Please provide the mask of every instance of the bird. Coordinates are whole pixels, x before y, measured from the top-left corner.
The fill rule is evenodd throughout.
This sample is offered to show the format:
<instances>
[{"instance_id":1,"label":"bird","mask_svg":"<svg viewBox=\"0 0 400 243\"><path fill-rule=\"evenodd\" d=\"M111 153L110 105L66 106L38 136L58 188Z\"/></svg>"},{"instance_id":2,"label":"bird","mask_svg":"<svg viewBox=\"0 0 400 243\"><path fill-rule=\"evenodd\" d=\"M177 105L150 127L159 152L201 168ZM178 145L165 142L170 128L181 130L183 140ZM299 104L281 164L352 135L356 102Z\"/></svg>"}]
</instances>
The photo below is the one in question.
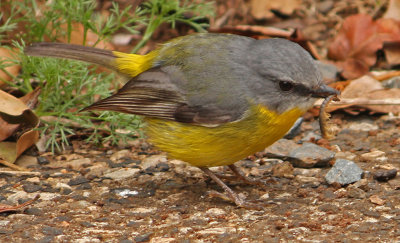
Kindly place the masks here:
<instances>
[{"instance_id":1,"label":"bird","mask_svg":"<svg viewBox=\"0 0 400 243\"><path fill-rule=\"evenodd\" d=\"M144 130L150 142L161 150L167 152L169 158L181 160L200 169L224 189L224 193L215 194L227 198L240 207L252 207L253 204L240 197L208 168L218 166L227 166L240 178L250 183L255 181L246 177L234 163L266 148L284 136L298 118L304 114L314 103L317 99L339 94L338 91L326 85L316 62L309 53L296 43L281 38L257 39L233 34L211 33L196 33L175 38L160 45L145 55L133 54L63 43L34 43L25 48L26 55L73 59L96 64L109 68L129 78L128 82L114 94L87 107L83 110L105 110L121 112L143 116L145 124Z\"/></svg>"}]
</instances>

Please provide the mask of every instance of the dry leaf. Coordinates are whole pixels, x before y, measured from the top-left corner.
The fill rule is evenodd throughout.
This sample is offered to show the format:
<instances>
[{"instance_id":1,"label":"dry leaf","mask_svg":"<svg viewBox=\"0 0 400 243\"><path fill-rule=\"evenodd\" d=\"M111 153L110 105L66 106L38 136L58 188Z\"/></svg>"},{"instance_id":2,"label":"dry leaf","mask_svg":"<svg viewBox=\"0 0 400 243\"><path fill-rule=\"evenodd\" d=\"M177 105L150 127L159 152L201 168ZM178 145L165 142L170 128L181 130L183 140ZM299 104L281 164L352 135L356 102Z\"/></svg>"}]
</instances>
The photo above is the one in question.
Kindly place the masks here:
<instances>
[{"instance_id":1,"label":"dry leaf","mask_svg":"<svg viewBox=\"0 0 400 243\"><path fill-rule=\"evenodd\" d=\"M0 159L13 164L17 158L28 148L35 144L39 138L39 132L31 129L38 127L39 119L29 108L33 109L36 104L40 90L39 88L19 99L0 90L0 125L3 129L0 129L0 136L2 139L0 143ZM16 142L9 142L11 141L3 142L4 139L11 135L14 135L18 137Z\"/></svg>"},{"instance_id":2,"label":"dry leaf","mask_svg":"<svg viewBox=\"0 0 400 243\"><path fill-rule=\"evenodd\" d=\"M352 108L353 110L362 108L364 109L368 109L374 112L387 113L391 112L394 113L400 113L400 106L397 101L399 100L400 94L400 89L385 89L379 81L369 76L364 76L360 78L355 80L354 80L342 91L339 102L332 103L327 110L331 112L331 111L339 109L347 109Z\"/></svg>"},{"instance_id":3,"label":"dry leaf","mask_svg":"<svg viewBox=\"0 0 400 243\"><path fill-rule=\"evenodd\" d=\"M14 58L12 54L12 50L8 49L9 48L0 47L0 64L8 66L3 69L5 70L0 70L0 87L5 83L1 80L9 81L12 80L12 76L17 76L21 67L19 65L12 62L9 60Z\"/></svg>"},{"instance_id":4,"label":"dry leaf","mask_svg":"<svg viewBox=\"0 0 400 243\"><path fill-rule=\"evenodd\" d=\"M254 18L259 19L266 19L274 17L275 15L272 11L276 11L284 15L290 16L300 5L301 4L301 0L281 0L277 1L265 0L251 0L250 4L251 8L251 13Z\"/></svg>"},{"instance_id":5,"label":"dry leaf","mask_svg":"<svg viewBox=\"0 0 400 243\"><path fill-rule=\"evenodd\" d=\"M383 47L383 43L387 41L396 41L400 40L400 34L399 23L391 19L381 19L374 22L371 16L363 14L358 14L346 18L336 38L330 45L328 49L328 57L333 60L337 61L337 65L343 70L342 76L348 79L353 79L359 77L368 72L370 67L374 65L377 57L376 52Z\"/></svg>"},{"instance_id":6,"label":"dry leaf","mask_svg":"<svg viewBox=\"0 0 400 243\"><path fill-rule=\"evenodd\" d=\"M383 16L385 18L390 18L398 20L400 20L400 0L390 0L389 3L388 8Z\"/></svg>"}]
</instances>

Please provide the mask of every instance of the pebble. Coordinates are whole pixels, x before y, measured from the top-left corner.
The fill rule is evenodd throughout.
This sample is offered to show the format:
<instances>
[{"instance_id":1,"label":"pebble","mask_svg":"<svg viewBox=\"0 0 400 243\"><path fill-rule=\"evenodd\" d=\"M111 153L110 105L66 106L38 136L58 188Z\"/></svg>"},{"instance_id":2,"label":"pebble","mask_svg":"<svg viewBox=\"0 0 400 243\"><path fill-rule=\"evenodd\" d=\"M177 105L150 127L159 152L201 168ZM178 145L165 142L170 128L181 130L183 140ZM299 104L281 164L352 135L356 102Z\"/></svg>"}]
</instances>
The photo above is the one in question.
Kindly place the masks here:
<instances>
[{"instance_id":1,"label":"pebble","mask_svg":"<svg viewBox=\"0 0 400 243\"><path fill-rule=\"evenodd\" d=\"M151 167L156 167L159 163L163 163L167 162L167 159L165 155L153 155L143 159L143 160L140 166L141 166L142 169L145 170Z\"/></svg>"},{"instance_id":2,"label":"pebble","mask_svg":"<svg viewBox=\"0 0 400 243\"><path fill-rule=\"evenodd\" d=\"M326 181L330 184L334 183L338 183L341 185L345 185L353 183L361 179L361 177L363 173L362 169L352 161L343 159L337 159L335 163L331 169L328 172L325 177Z\"/></svg>"},{"instance_id":3,"label":"pebble","mask_svg":"<svg viewBox=\"0 0 400 243\"><path fill-rule=\"evenodd\" d=\"M360 122L362 123L352 123L348 128L349 130L358 131L362 131L366 132L376 130L380 129L379 128L378 126L370 123L364 122Z\"/></svg>"},{"instance_id":4,"label":"pebble","mask_svg":"<svg viewBox=\"0 0 400 243\"><path fill-rule=\"evenodd\" d=\"M354 160L357 156L357 155L348 151L344 152L340 151L341 152L337 152L335 155L335 158L339 159Z\"/></svg>"},{"instance_id":5,"label":"pebble","mask_svg":"<svg viewBox=\"0 0 400 243\"><path fill-rule=\"evenodd\" d=\"M369 199L371 202L372 203L380 206L384 205L386 201L382 199L377 195L373 195L369 197Z\"/></svg>"},{"instance_id":6,"label":"pebble","mask_svg":"<svg viewBox=\"0 0 400 243\"><path fill-rule=\"evenodd\" d=\"M307 142L312 141L312 140L317 141L323 138L322 137L322 136L318 134L317 134L314 132L309 132L299 141L303 142Z\"/></svg>"},{"instance_id":7,"label":"pebble","mask_svg":"<svg viewBox=\"0 0 400 243\"><path fill-rule=\"evenodd\" d=\"M39 156L38 158L37 156L37 161L39 165L46 165L50 163L50 161L45 157Z\"/></svg>"},{"instance_id":8,"label":"pebble","mask_svg":"<svg viewBox=\"0 0 400 243\"><path fill-rule=\"evenodd\" d=\"M216 217L224 215L226 215L226 213L223 209L215 208L211 208L207 210L206 213L207 215Z\"/></svg>"},{"instance_id":9,"label":"pebble","mask_svg":"<svg viewBox=\"0 0 400 243\"><path fill-rule=\"evenodd\" d=\"M372 161L376 160L381 157L384 157L385 156L385 152L378 150L376 150L374 151L362 154L360 155L362 156L360 156L363 161ZM382 160L381 158L380 160Z\"/></svg>"},{"instance_id":10,"label":"pebble","mask_svg":"<svg viewBox=\"0 0 400 243\"><path fill-rule=\"evenodd\" d=\"M301 147L302 146L298 144L292 140L285 139L281 139L279 140L270 146L265 149L264 152L265 153L267 154L267 157L276 157L281 158L279 157L284 157L288 156L290 152L294 149Z\"/></svg>"},{"instance_id":11,"label":"pebble","mask_svg":"<svg viewBox=\"0 0 400 243\"><path fill-rule=\"evenodd\" d=\"M0 226L6 226L11 222L9 220L0 220Z\"/></svg>"},{"instance_id":12,"label":"pebble","mask_svg":"<svg viewBox=\"0 0 400 243\"><path fill-rule=\"evenodd\" d=\"M392 189L397 190L399 190L400 188L400 178L397 177L397 178L390 180L388 182Z\"/></svg>"},{"instance_id":13,"label":"pebble","mask_svg":"<svg viewBox=\"0 0 400 243\"><path fill-rule=\"evenodd\" d=\"M115 162L124 157L130 157L128 156L132 154L131 153L130 151L125 149L126 150L121 150L111 155L110 158L111 161Z\"/></svg>"},{"instance_id":14,"label":"pebble","mask_svg":"<svg viewBox=\"0 0 400 243\"><path fill-rule=\"evenodd\" d=\"M55 227L45 226L43 227L42 228L42 233L46 235L51 235L56 236L54 235L59 235L63 234L63 230Z\"/></svg>"},{"instance_id":15,"label":"pebble","mask_svg":"<svg viewBox=\"0 0 400 243\"><path fill-rule=\"evenodd\" d=\"M373 172L373 178L377 180L383 182L389 181L391 179L395 178L397 174L397 170L396 169L393 169L389 170L380 170Z\"/></svg>"},{"instance_id":16,"label":"pebble","mask_svg":"<svg viewBox=\"0 0 400 243\"><path fill-rule=\"evenodd\" d=\"M69 186L73 186L82 184L87 183L90 181L86 178L82 176L77 176L79 177L76 177L70 180L68 183Z\"/></svg>"},{"instance_id":17,"label":"pebble","mask_svg":"<svg viewBox=\"0 0 400 243\"><path fill-rule=\"evenodd\" d=\"M236 229L232 227L219 227L215 228L210 228L201 230L197 232L198 234L205 235L220 235L228 233L232 233L236 232Z\"/></svg>"},{"instance_id":18,"label":"pebble","mask_svg":"<svg viewBox=\"0 0 400 243\"><path fill-rule=\"evenodd\" d=\"M122 168L120 169L115 171L109 172L104 174L103 177L112 179L117 180L123 180L127 178L136 176L140 171L140 169L134 168Z\"/></svg>"},{"instance_id":19,"label":"pebble","mask_svg":"<svg viewBox=\"0 0 400 243\"><path fill-rule=\"evenodd\" d=\"M42 212L44 211L40 209L35 207L32 207L25 209L24 212L29 215L41 216L45 213Z\"/></svg>"},{"instance_id":20,"label":"pebble","mask_svg":"<svg viewBox=\"0 0 400 243\"><path fill-rule=\"evenodd\" d=\"M288 162L282 162L284 163L279 163L274 165L272 168L272 174L275 178L276 177L293 178L293 171L294 169L292 164Z\"/></svg>"},{"instance_id":21,"label":"pebble","mask_svg":"<svg viewBox=\"0 0 400 243\"><path fill-rule=\"evenodd\" d=\"M362 189L358 188L353 185L351 185L347 187L347 196L350 198L362 199L366 198L366 193Z\"/></svg>"},{"instance_id":22,"label":"pebble","mask_svg":"<svg viewBox=\"0 0 400 243\"><path fill-rule=\"evenodd\" d=\"M87 165L93 164L92 163L92 161L88 158L78 158L80 159L75 159L67 162L63 162L63 167L71 168L71 169L75 170L79 170L83 168Z\"/></svg>"},{"instance_id":23,"label":"pebble","mask_svg":"<svg viewBox=\"0 0 400 243\"><path fill-rule=\"evenodd\" d=\"M304 143L302 146L297 148L290 152L289 156L296 159L292 163L295 167L310 168L318 166L319 167L324 167L335 157L335 153L327 149L312 143Z\"/></svg>"},{"instance_id":24,"label":"pebble","mask_svg":"<svg viewBox=\"0 0 400 243\"><path fill-rule=\"evenodd\" d=\"M313 168L309 169L299 168L294 168L293 173L295 176L300 175L308 177L319 177L321 175L322 171L320 168Z\"/></svg>"},{"instance_id":25,"label":"pebble","mask_svg":"<svg viewBox=\"0 0 400 243\"><path fill-rule=\"evenodd\" d=\"M33 177L31 178L27 178L25 181L32 183L38 184L39 182L40 184L40 178L38 177Z\"/></svg>"},{"instance_id":26,"label":"pebble","mask_svg":"<svg viewBox=\"0 0 400 243\"><path fill-rule=\"evenodd\" d=\"M18 204L18 200L23 199L27 199L29 197L28 194L24 191L19 191L9 196L7 199L9 201L13 204Z\"/></svg>"},{"instance_id":27,"label":"pebble","mask_svg":"<svg viewBox=\"0 0 400 243\"><path fill-rule=\"evenodd\" d=\"M30 193L36 192L40 190L41 190L41 186L33 184L29 184L31 183L27 184L24 184L22 187L25 192Z\"/></svg>"},{"instance_id":28,"label":"pebble","mask_svg":"<svg viewBox=\"0 0 400 243\"><path fill-rule=\"evenodd\" d=\"M151 235L153 235L153 234L151 231L150 233L146 233L135 237L134 240L136 242L146 242L150 240Z\"/></svg>"}]
</instances>

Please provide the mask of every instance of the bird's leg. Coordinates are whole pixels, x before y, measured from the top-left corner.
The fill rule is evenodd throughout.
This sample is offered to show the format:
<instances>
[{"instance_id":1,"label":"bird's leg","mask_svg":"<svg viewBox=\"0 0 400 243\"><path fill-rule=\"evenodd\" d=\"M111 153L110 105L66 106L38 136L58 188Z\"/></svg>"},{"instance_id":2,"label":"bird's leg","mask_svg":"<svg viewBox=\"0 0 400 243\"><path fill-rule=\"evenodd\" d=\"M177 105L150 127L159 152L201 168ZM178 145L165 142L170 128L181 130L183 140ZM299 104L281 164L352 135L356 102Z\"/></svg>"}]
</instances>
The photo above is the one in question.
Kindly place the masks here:
<instances>
[{"instance_id":1,"label":"bird's leg","mask_svg":"<svg viewBox=\"0 0 400 243\"><path fill-rule=\"evenodd\" d=\"M266 185L263 181L250 178L243 173L238 167L233 164L227 166L232 170L235 175L243 181L249 184L253 185L264 186Z\"/></svg>"},{"instance_id":2,"label":"bird's leg","mask_svg":"<svg viewBox=\"0 0 400 243\"><path fill-rule=\"evenodd\" d=\"M226 194L219 193L215 191L212 192L208 195L221 198L225 200L229 199L230 200L234 202L237 206L245 208L261 210L263 208L259 205L258 205L246 202L246 201L239 197L239 195L237 194L231 189L219 178L211 171L207 168L200 168L209 176L219 185L223 188L226 193Z\"/></svg>"}]
</instances>

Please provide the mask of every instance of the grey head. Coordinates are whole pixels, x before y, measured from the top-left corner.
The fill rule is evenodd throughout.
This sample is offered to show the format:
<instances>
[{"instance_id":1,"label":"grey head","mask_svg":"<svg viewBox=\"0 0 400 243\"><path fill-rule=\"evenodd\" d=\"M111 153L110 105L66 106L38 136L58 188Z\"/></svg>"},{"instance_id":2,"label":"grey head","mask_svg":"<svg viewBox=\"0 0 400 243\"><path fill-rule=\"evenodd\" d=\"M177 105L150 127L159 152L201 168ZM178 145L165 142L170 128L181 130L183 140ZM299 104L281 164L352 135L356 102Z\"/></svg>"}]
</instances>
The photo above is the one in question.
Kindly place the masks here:
<instances>
[{"instance_id":1,"label":"grey head","mask_svg":"<svg viewBox=\"0 0 400 243\"><path fill-rule=\"evenodd\" d=\"M333 94L337 94L339 92L327 86L323 83L322 76L314 59L302 47L295 43L284 39L275 38L273 39L266 39L254 41L249 50L247 61L253 72L248 81L248 87L255 94L254 98L255 102L264 105L278 113L282 113L295 107L306 110L312 106L316 98L323 98Z\"/></svg>"}]
</instances>

